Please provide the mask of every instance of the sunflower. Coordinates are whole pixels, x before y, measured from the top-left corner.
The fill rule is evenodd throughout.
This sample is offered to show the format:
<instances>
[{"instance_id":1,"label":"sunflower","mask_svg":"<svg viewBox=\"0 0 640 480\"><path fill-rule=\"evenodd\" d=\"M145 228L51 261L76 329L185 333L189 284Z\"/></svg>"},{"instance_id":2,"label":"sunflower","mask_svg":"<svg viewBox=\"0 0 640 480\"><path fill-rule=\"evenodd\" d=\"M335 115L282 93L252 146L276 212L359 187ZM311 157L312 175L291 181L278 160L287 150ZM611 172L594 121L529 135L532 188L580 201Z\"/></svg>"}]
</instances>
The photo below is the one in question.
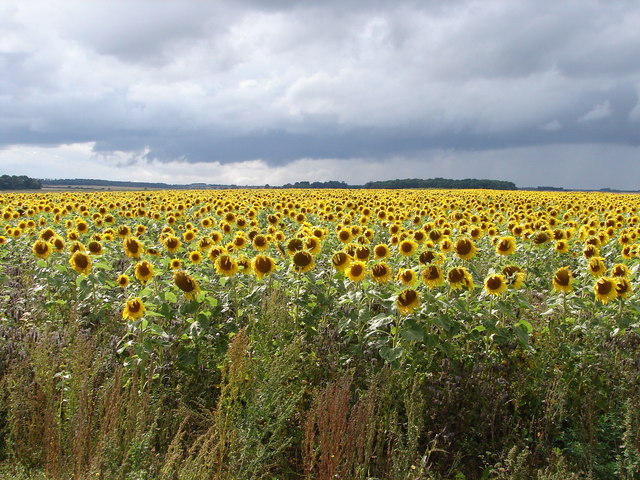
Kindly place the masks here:
<instances>
[{"instance_id":1,"label":"sunflower","mask_svg":"<svg viewBox=\"0 0 640 480\"><path fill-rule=\"evenodd\" d=\"M131 232L130 228L126 225L122 225L117 228L117 235L123 239L131 234Z\"/></svg>"},{"instance_id":2,"label":"sunflower","mask_svg":"<svg viewBox=\"0 0 640 480\"><path fill-rule=\"evenodd\" d=\"M125 303L125 307L122 314L123 319L135 320L142 317L146 309L141 299L136 297L130 299Z\"/></svg>"},{"instance_id":3,"label":"sunflower","mask_svg":"<svg viewBox=\"0 0 640 480\"><path fill-rule=\"evenodd\" d=\"M287 253L291 256L300 251L304 249L304 243L302 239L297 237L291 239L287 242L286 249Z\"/></svg>"},{"instance_id":4,"label":"sunflower","mask_svg":"<svg viewBox=\"0 0 640 480\"><path fill-rule=\"evenodd\" d=\"M89 228L88 224L85 221L81 220L76 223L76 228L78 232L82 234L87 233L87 232Z\"/></svg>"},{"instance_id":5,"label":"sunflower","mask_svg":"<svg viewBox=\"0 0 640 480\"><path fill-rule=\"evenodd\" d=\"M169 235L164 238L162 242L164 246L170 253L174 253L180 248L181 244L181 240L177 237L173 235Z\"/></svg>"},{"instance_id":6,"label":"sunflower","mask_svg":"<svg viewBox=\"0 0 640 480\"><path fill-rule=\"evenodd\" d=\"M181 260L177 258L173 258L170 262L170 266L172 270L177 270L181 268L182 264Z\"/></svg>"},{"instance_id":7,"label":"sunflower","mask_svg":"<svg viewBox=\"0 0 640 480\"><path fill-rule=\"evenodd\" d=\"M251 272L251 267L252 269L251 261L247 256L240 254L236 259L236 261L238 265L239 273L248 274L252 273Z\"/></svg>"},{"instance_id":8,"label":"sunflower","mask_svg":"<svg viewBox=\"0 0 640 480\"><path fill-rule=\"evenodd\" d=\"M238 264L230 255L226 254L221 254L216 258L215 263L215 268L217 273L224 276L231 277L238 272Z\"/></svg>"},{"instance_id":9,"label":"sunflower","mask_svg":"<svg viewBox=\"0 0 640 480\"><path fill-rule=\"evenodd\" d=\"M345 271L346 276L353 282L358 282L364 279L367 272L365 263L360 261L352 261L348 267Z\"/></svg>"},{"instance_id":10,"label":"sunflower","mask_svg":"<svg viewBox=\"0 0 640 480\"><path fill-rule=\"evenodd\" d=\"M434 288L442 284L445 280L442 270L438 264L432 264L428 265L423 269L421 274L423 283L430 288Z\"/></svg>"},{"instance_id":11,"label":"sunflower","mask_svg":"<svg viewBox=\"0 0 640 480\"><path fill-rule=\"evenodd\" d=\"M358 260L366 262L369 259L371 252L370 250L366 245L356 246L354 253L355 258Z\"/></svg>"},{"instance_id":12,"label":"sunflower","mask_svg":"<svg viewBox=\"0 0 640 480\"><path fill-rule=\"evenodd\" d=\"M56 234L54 230L50 228L49 228L42 230L39 234L39 238L45 241L49 241L52 238L56 236Z\"/></svg>"},{"instance_id":13,"label":"sunflower","mask_svg":"<svg viewBox=\"0 0 640 480\"><path fill-rule=\"evenodd\" d=\"M93 255L101 255L103 252L103 248L102 244L98 241L92 240L87 246L88 251Z\"/></svg>"},{"instance_id":14,"label":"sunflower","mask_svg":"<svg viewBox=\"0 0 640 480\"><path fill-rule=\"evenodd\" d=\"M65 246L64 239L63 241L62 237L55 235L50 241L50 242L52 246L56 251L60 252L64 250Z\"/></svg>"},{"instance_id":15,"label":"sunflower","mask_svg":"<svg viewBox=\"0 0 640 480\"><path fill-rule=\"evenodd\" d=\"M629 273L629 268L624 264L618 264L614 265L611 270L611 276L616 277L628 277L630 272Z\"/></svg>"},{"instance_id":16,"label":"sunflower","mask_svg":"<svg viewBox=\"0 0 640 480\"><path fill-rule=\"evenodd\" d=\"M470 273L466 268L462 267L453 267L448 271L447 275L447 279L449 283L452 290L456 290L465 287L469 290L471 290L474 288L474 284L473 279Z\"/></svg>"},{"instance_id":17,"label":"sunflower","mask_svg":"<svg viewBox=\"0 0 640 480\"><path fill-rule=\"evenodd\" d=\"M183 233L183 240L188 243L192 242L196 237L196 231L192 230L188 230Z\"/></svg>"},{"instance_id":18,"label":"sunflower","mask_svg":"<svg viewBox=\"0 0 640 480\"><path fill-rule=\"evenodd\" d=\"M242 249L246 246L248 242L246 236L243 234L239 234L238 232L232 241L234 249L237 251Z\"/></svg>"},{"instance_id":19,"label":"sunflower","mask_svg":"<svg viewBox=\"0 0 640 480\"><path fill-rule=\"evenodd\" d=\"M42 259L46 259L51 255L52 251L51 245L45 240L36 240L32 247L32 251L34 255L38 258Z\"/></svg>"},{"instance_id":20,"label":"sunflower","mask_svg":"<svg viewBox=\"0 0 640 480\"><path fill-rule=\"evenodd\" d=\"M253 247L258 251L263 251L267 249L269 245L269 241L267 236L260 234L258 234L253 237L252 243Z\"/></svg>"},{"instance_id":21,"label":"sunflower","mask_svg":"<svg viewBox=\"0 0 640 480\"><path fill-rule=\"evenodd\" d=\"M185 272L181 270L179 270L174 273L174 282L176 286L185 293L186 300L191 300L201 291L196 280Z\"/></svg>"},{"instance_id":22,"label":"sunflower","mask_svg":"<svg viewBox=\"0 0 640 480\"><path fill-rule=\"evenodd\" d=\"M337 235L340 242L345 243L345 244L350 242L353 236L351 231L349 229L343 228L345 229L340 230Z\"/></svg>"},{"instance_id":23,"label":"sunflower","mask_svg":"<svg viewBox=\"0 0 640 480\"><path fill-rule=\"evenodd\" d=\"M252 262L252 270L257 278L261 279L275 271L276 267L275 261L271 257L264 255L257 255Z\"/></svg>"},{"instance_id":24,"label":"sunflower","mask_svg":"<svg viewBox=\"0 0 640 480\"><path fill-rule=\"evenodd\" d=\"M209 251L208 258L214 262L215 262L217 258L221 255L226 254L228 253L225 247L221 246L217 245L219 246L213 246Z\"/></svg>"},{"instance_id":25,"label":"sunflower","mask_svg":"<svg viewBox=\"0 0 640 480\"><path fill-rule=\"evenodd\" d=\"M198 242L198 250L203 251L208 251L213 245L213 241L208 237L202 237Z\"/></svg>"},{"instance_id":26,"label":"sunflower","mask_svg":"<svg viewBox=\"0 0 640 480\"><path fill-rule=\"evenodd\" d=\"M515 290L519 290L522 286L526 277L526 273L519 267L515 265L508 265L503 268L502 273L505 276L508 286L512 286Z\"/></svg>"},{"instance_id":27,"label":"sunflower","mask_svg":"<svg viewBox=\"0 0 640 480\"><path fill-rule=\"evenodd\" d=\"M0 245L4 245L7 241L6 237L5 237L1 235L0 236Z\"/></svg>"},{"instance_id":28,"label":"sunflower","mask_svg":"<svg viewBox=\"0 0 640 480\"><path fill-rule=\"evenodd\" d=\"M127 257L134 258L139 258L144 252L144 248L141 242L135 237L128 237L123 240L123 245L124 251Z\"/></svg>"},{"instance_id":29,"label":"sunflower","mask_svg":"<svg viewBox=\"0 0 640 480\"><path fill-rule=\"evenodd\" d=\"M202 253L198 250L194 250L189 253L189 260L194 264L198 264L202 261L203 257Z\"/></svg>"},{"instance_id":30,"label":"sunflower","mask_svg":"<svg viewBox=\"0 0 640 480\"><path fill-rule=\"evenodd\" d=\"M292 258L292 267L295 272L300 273L304 273L309 271L314 268L315 264L313 257L307 250L302 250L295 253Z\"/></svg>"},{"instance_id":31,"label":"sunflower","mask_svg":"<svg viewBox=\"0 0 640 480\"><path fill-rule=\"evenodd\" d=\"M379 244L375 246L373 250L375 259L378 260L387 259L390 255L390 250L387 244Z\"/></svg>"},{"instance_id":32,"label":"sunflower","mask_svg":"<svg viewBox=\"0 0 640 480\"><path fill-rule=\"evenodd\" d=\"M472 239L467 237L460 237L455 243L453 248L456 255L460 258L464 260L469 260L475 256L477 252L477 249Z\"/></svg>"},{"instance_id":33,"label":"sunflower","mask_svg":"<svg viewBox=\"0 0 640 480\"><path fill-rule=\"evenodd\" d=\"M605 304L614 299L618 294L616 289L617 285L616 279L609 277L600 277L594 285L593 289L595 294L595 298L602 303Z\"/></svg>"},{"instance_id":34,"label":"sunflower","mask_svg":"<svg viewBox=\"0 0 640 480\"><path fill-rule=\"evenodd\" d=\"M404 315L412 313L419 305L420 303L419 295L417 291L413 289L404 289L398 296L396 300L396 305L398 312Z\"/></svg>"},{"instance_id":35,"label":"sunflower","mask_svg":"<svg viewBox=\"0 0 640 480\"><path fill-rule=\"evenodd\" d=\"M305 247L310 253L314 255L320 252L322 244L321 243L320 239L312 236L313 237L308 237L305 241Z\"/></svg>"},{"instance_id":36,"label":"sunflower","mask_svg":"<svg viewBox=\"0 0 640 480\"><path fill-rule=\"evenodd\" d=\"M606 270L605 262L603 257L592 257L588 263L588 268L590 272L594 277L599 278L605 274Z\"/></svg>"},{"instance_id":37,"label":"sunflower","mask_svg":"<svg viewBox=\"0 0 640 480\"><path fill-rule=\"evenodd\" d=\"M442 253L436 251L431 249L427 249L420 254L419 258L419 262L424 265L433 264L440 264L444 262L444 257Z\"/></svg>"},{"instance_id":38,"label":"sunflower","mask_svg":"<svg viewBox=\"0 0 640 480\"><path fill-rule=\"evenodd\" d=\"M139 262L135 265L134 274L137 279L144 285L153 277L154 273L154 265L145 260Z\"/></svg>"},{"instance_id":39,"label":"sunflower","mask_svg":"<svg viewBox=\"0 0 640 480\"><path fill-rule=\"evenodd\" d=\"M555 291L568 293L573 290L572 282L573 284L573 276L571 270L567 267L562 267L555 272L553 279L553 287Z\"/></svg>"},{"instance_id":40,"label":"sunflower","mask_svg":"<svg viewBox=\"0 0 640 480\"><path fill-rule=\"evenodd\" d=\"M384 261L373 266L370 271L370 278L375 282L381 284L385 283L389 281L392 275L391 269Z\"/></svg>"},{"instance_id":41,"label":"sunflower","mask_svg":"<svg viewBox=\"0 0 640 480\"><path fill-rule=\"evenodd\" d=\"M625 259L631 259L635 257L637 253L636 245L626 245L622 248L621 252L621 256Z\"/></svg>"},{"instance_id":42,"label":"sunflower","mask_svg":"<svg viewBox=\"0 0 640 480\"><path fill-rule=\"evenodd\" d=\"M336 252L332 257L332 264L335 269L340 272L344 272L348 268L352 261L352 257L345 252Z\"/></svg>"},{"instance_id":43,"label":"sunflower","mask_svg":"<svg viewBox=\"0 0 640 480\"><path fill-rule=\"evenodd\" d=\"M494 295L499 295L503 293L507 290L507 283L504 275L500 274L490 274L485 278L484 287L485 291L489 294Z\"/></svg>"},{"instance_id":44,"label":"sunflower","mask_svg":"<svg viewBox=\"0 0 640 480\"><path fill-rule=\"evenodd\" d=\"M450 238L445 236L440 243L440 249L442 253L447 253L453 251L455 246L453 242L452 242Z\"/></svg>"},{"instance_id":45,"label":"sunflower","mask_svg":"<svg viewBox=\"0 0 640 480\"><path fill-rule=\"evenodd\" d=\"M593 245L585 245L585 246L582 253L585 258L589 259L598 255L599 253L599 248Z\"/></svg>"},{"instance_id":46,"label":"sunflower","mask_svg":"<svg viewBox=\"0 0 640 480\"><path fill-rule=\"evenodd\" d=\"M555 242L555 246L554 248L556 252L561 253L567 253L569 250L569 243L565 240L559 240Z\"/></svg>"},{"instance_id":47,"label":"sunflower","mask_svg":"<svg viewBox=\"0 0 640 480\"><path fill-rule=\"evenodd\" d=\"M405 256L409 256L413 254L417 249L417 244L414 240L406 239L399 242L398 246L398 250L401 255Z\"/></svg>"},{"instance_id":48,"label":"sunflower","mask_svg":"<svg viewBox=\"0 0 640 480\"><path fill-rule=\"evenodd\" d=\"M533 236L533 244L537 246L542 245L546 243L550 240L552 236L548 233L545 231L541 231L539 232Z\"/></svg>"},{"instance_id":49,"label":"sunflower","mask_svg":"<svg viewBox=\"0 0 640 480\"><path fill-rule=\"evenodd\" d=\"M615 285L617 296L623 299L627 298L631 294L633 290L632 286L630 282L627 277L614 277Z\"/></svg>"},{"instance_id":50,"label":"sunflower","mask_svg":"<svg viewBox=\"0 0 640 480\"><path fill-rule=\"evenodd\" d=\"M125 274L122 274L117 277L116 282L118 286L124 289L125 288L129 285L130 281L129 277Z\"/></svg>"},{"instance_id":51,"label":"sunflower","mask_svg":"<svg viewBox=\"0 0 640 480\"><path fill-rule=\"evenodd\" d=\"M71 257L69 261L70 264L73 269L80 274L88 275L91 269L91 260L88 255L81 251L76 251Z\"/></svg>"},{"instance_id":52,"label":"sunflower","mask_svg":"<svg viewBox=\"0 0 640 480\"><path fill-rule=\"evenodd\" d=\"M505 236L497 239L495 246L496 253L499 255L510 255L514 253L516 249L516 239L512 236Z\"/></svg>"}]
</instances>

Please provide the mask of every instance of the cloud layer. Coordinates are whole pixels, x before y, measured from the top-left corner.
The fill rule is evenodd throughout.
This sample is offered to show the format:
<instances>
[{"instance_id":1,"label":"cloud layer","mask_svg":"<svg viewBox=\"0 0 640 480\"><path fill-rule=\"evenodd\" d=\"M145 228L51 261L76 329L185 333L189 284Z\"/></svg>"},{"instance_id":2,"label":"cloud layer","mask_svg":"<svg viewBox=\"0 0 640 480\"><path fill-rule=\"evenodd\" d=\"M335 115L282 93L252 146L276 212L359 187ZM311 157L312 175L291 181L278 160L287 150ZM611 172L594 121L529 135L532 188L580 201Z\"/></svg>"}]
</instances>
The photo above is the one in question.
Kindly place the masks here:
<instances>
[{"instance_id":1,"label":"cloud layer","mask_svg":"<svg viewBox=\"0 0 640 480\"><path fill-rule=\"evenodd\" d=\"M198 1L101 1L13 2L0 4L0 165L5 170L20 156L23 170L38 165L56 177L71 177L66 162L110 178L130 178L132 170L149 181L175 175L175 170L203 172L198 182L252 184L254 178L283 178L283 172L299 172L298 180L345 179L359 184L374 172L380 178L396 178L406 163L408 170L461 178L449 164L468 165L469 175L511 180L522 186L536 183L585 188L629 188L625 176L602 177L599 166L634 170L640 151L640 37L636 32L640 19L640 8L635 1L604 2L581 0L542 3L531 0L518 2L455 0L444 2L273 1L202 2ZM610 159L602 164L590 164L595 153ZM25 164L31 151L43 152Z\"/></svg>"}]
</instances>

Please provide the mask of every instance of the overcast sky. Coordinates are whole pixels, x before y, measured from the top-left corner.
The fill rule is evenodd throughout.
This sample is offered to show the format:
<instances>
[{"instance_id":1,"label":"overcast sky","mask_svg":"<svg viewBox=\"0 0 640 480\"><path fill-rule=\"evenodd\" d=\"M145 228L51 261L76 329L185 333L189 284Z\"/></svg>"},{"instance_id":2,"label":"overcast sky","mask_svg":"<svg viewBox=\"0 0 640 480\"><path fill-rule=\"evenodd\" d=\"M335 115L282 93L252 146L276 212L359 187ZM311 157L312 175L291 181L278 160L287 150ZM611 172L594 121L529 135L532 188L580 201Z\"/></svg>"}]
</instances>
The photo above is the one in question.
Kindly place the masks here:
<instances>
[{"instance_id":1,"label":"overcast sky","mask_svg":"<svg viewBox=\"0 0 640 480\"><path fill-rule=\"evenodd\" d=\"M95 178L176 183L279 184L301 180L342 180L356 184L374 180L414 177L487 178L513 181L519 186L548 185L581 188L640 189L640 2L633 0L439 0L407 1L317 0L238 0L223 2L192 0L76 0L0 0L0 173L24 174L39 178Z\"/></svg>"}]
</instances>

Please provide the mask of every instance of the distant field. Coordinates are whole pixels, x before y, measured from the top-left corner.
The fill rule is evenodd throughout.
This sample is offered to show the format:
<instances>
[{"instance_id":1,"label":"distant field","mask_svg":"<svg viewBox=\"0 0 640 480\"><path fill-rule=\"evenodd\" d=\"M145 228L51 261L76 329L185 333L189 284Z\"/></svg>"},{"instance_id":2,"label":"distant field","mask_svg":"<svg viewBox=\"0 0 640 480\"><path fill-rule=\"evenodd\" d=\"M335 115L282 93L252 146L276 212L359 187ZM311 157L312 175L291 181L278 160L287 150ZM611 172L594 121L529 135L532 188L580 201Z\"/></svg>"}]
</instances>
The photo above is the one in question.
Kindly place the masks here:
<instances>
[{"instance_id":1,"label":"distant field","mask_svg":"<svg viewBox=\"0 0 640 480\"><path fill-rule=\"evenodd\" d=\"M640 237L640 196L616 194L474 190L216 190L110 191L101 187L58 186L44 191L0 194L0 470L50 478L383 479L636 478L640 459L640 380L637 363L640 353L640 306L638 292Z\"/></svg>"}]
</instances>

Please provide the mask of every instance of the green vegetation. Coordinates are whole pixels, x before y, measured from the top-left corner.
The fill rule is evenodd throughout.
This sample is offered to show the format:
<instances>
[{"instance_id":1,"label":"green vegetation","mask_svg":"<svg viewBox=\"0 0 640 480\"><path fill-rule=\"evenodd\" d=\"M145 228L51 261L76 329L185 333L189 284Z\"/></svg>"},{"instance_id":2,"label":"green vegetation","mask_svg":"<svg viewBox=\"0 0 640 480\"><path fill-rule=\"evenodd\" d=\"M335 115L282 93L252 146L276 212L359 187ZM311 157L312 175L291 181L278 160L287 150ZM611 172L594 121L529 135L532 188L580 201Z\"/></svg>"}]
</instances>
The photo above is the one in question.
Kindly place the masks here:
<instances>
[{"instance_id":1,"label":"green vegetation","mask_svg":"<svg viewBox=\"0 0 640 480\"><path fill-rule=\"evenodd\" d=\"M637 287L640 198L626 195L487 191L228 190L220 191L6 193L0 197L4 235L0 235L0 479L223 480L372 480L640 480L640 293Z\"/></svg>"},{"instance_id":2,"label":"green vegetation","mask_svg":"<svg viewBox=\"0 0 640 480\"><path fill-rule=\"evenodd\" d=\"M0 190L23 190L40 189L42 188L42 184L40 180L34 179L23 175L19 176L13 175L7 175L5 174L0 176Z\"/></svg>"},{"instance_id":3,"label":"green vegetation","mask_svg":"<svg viewBox=\"0 0 640 480\"><path fill-rule=\"evenodd\" d=\"M366 183L363 188L376 189L431 189L435 188L440 189L483 189L506 190L517 190L516 186L513 182L496 180L480 179L460 179L462 180L439 178L434 178L430 179L401 179L382 181L375 181Z\"/></svg>"}]
</instances>

